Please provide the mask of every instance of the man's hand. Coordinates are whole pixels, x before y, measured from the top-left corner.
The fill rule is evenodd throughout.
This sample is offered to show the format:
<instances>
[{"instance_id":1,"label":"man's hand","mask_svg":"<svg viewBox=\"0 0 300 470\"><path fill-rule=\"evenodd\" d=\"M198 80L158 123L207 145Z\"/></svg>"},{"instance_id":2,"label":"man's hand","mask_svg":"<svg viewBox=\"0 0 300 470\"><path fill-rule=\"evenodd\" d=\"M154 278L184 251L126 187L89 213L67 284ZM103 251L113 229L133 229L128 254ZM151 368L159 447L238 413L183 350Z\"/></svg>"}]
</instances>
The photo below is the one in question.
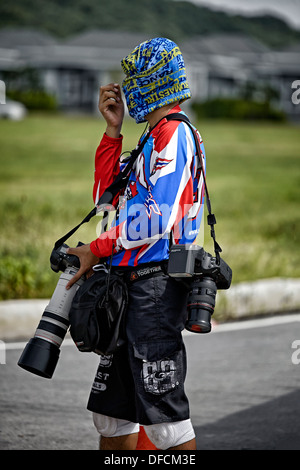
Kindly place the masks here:
<instances>
[{"instance_id":1,"label":"man's hand","mask_svg":"<svg viewBox=\"0 0 300 470\"><path fill-rule=\"evenodd\" d=\"M121 95L120 85L112 83L105 86L100 86L99 110L103 116L107 123L106 133L109 137L118 138L120 135L122 125L124 116L124 104Z\"/></svg>"},{"instance_id":2,"label":"man's hand","mask_svg":"<svg viewBox=\"0 0 300 470\"><path fill-rule=\"evenodd\" d=\"M70 288L76 281L80 279L81 276L89 272L93 266L99 263L99 258L97 257L91 252L89 243L75 248L68 248L67 251L68 254L76 255L80 261L80 267L78 271L68 283L66 286L66 289L70 289Z\"/></svg>"}]
</instances>

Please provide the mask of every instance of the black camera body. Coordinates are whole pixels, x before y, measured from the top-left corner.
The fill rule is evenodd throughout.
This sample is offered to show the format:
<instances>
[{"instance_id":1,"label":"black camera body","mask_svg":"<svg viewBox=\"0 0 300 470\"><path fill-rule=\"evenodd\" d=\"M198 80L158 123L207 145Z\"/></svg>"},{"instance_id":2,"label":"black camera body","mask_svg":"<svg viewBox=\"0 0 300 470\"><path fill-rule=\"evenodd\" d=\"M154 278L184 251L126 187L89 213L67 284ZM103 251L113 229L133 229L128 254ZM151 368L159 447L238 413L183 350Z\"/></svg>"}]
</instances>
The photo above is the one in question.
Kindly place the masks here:
<instances>
[{"instance_id":1,"label":"black camera body","mask_svg":"<svg viewBox=\"0 0 300 470\"><path fill-rule=\"evenodd\" d=\"M48 305L45 310L35 332L34 337L29 340L18 362L19 366L28 371L45 378L51 378L58 362L60 352L60 348L69 327L69 313L74 296L78 288L85 280L83 275L70 289L66 290L66 286L69 281L76 273L81 265L78 257L67 253L68 245L63 244L53 250L50 257L50 264L53 271L56 272L63 271ZM80 241L77 246L84 245Z\"/></svg>"},{"instance_id":2,"label":"black camera body","mask_svg":"<svg viewBox=\"0 0 300 470\"><path fill-rule=\"evenodd\" d=\"M52 270L56 273L60 271L64 272L67 267L72 267L79 268L80 266L79 258L77 256L68 254L66 250L70 247L67 244L63 243L60 247L54 248L50 256L50 265ZM80 241L77 246L84 245Z\"/></svg>"},{"instance_id":3,"label":"black camera body","mask_svg":"<svg viewBox=\"0 0 300 470\"><path fill-rule=\"evenodd\" d=\"M187 244L185 245L173 245L170 249L168 268L168 274L172 277L186 280L190 279L187 309L188 313L185 328L190 331L198 333L207 333L211 331L211 317L214 311L217 289L229 289L232 279L232 270L221 257L217 263L216 258L197 245Z\"/></svg>"}]
</instances>

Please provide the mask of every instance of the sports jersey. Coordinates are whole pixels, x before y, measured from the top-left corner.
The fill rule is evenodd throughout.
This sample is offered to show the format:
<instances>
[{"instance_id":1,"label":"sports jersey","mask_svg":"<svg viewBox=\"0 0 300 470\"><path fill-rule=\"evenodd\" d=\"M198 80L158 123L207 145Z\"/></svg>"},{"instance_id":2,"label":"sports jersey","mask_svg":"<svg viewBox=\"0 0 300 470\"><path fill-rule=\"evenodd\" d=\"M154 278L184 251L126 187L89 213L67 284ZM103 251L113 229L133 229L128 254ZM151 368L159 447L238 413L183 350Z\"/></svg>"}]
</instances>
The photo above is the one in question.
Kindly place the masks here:
<instances>
[{"instance_id":1,"label":"sports jersey","mask_svg":"<svg viewBox=\"0 0 300 470\"><path fill-rule=\"evenodd\" d=\"M141 153L134 164L127 187L121 196L117 216L111 227L90 244L91 251L100 258L109 257L113 252L112 266L135 266L143 263L158 262L168 259L170 242L178 244L193 243L198 234L203 213L204 193L203 177L193 135L187 124L180 121L168 121L164 118L150 133L149 137ZM95 177L93 194L95 203L120 171L119 157L122 149L122 137L113 139L104 134L95 156ZM202 140L198 132L199 141L205 167L205 152ZM169 113L183 112L179 106L175 106Z\"/></svg>"}]
</instances>

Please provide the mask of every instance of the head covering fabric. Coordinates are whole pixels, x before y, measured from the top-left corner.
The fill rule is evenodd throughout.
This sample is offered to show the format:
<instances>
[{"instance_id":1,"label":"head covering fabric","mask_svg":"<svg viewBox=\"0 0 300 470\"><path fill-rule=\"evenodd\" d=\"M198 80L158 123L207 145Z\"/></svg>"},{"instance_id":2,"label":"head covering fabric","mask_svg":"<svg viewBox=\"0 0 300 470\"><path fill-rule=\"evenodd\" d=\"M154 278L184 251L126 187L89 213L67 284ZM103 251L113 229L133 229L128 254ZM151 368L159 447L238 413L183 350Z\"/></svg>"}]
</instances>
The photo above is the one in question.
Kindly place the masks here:
<instances>
[{"instance_id":1,"label":"head covering fabric","mask_svg":"<svg viewBox=\"0 0 300 470\"><path fill-rule=\"evenodd\" d=\"M163 106L177 101L181 102L191 97L191 94L187 80L184 61L179 47L171 40L164 38L154 38L139 45L126 57L121 62L122 67L126 76L122 85L129 113L138 123L144 122L147 114Z\"/></svg>"}]
</instances>

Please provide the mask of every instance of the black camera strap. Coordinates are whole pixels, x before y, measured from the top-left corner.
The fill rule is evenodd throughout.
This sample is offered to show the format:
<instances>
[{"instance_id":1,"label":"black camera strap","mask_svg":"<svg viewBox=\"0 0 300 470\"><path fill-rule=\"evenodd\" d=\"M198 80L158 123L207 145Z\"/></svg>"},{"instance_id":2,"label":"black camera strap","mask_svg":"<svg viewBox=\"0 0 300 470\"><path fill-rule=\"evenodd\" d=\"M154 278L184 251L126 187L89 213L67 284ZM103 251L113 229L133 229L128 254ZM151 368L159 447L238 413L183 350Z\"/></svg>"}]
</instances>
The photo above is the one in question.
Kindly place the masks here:
<instances>
[{"instance_id":1,"label":"black camera strap","mask_svg":"<svg viewBox=\"0 0 300 470\"><path fill-rule=\"evenodd\" d=\"M222 250L219 244L217 243L216 238L214 226L217 223L215 215L212 212L210 199L207 186L205 171L204 167L203 156L200 146L196 130L194 128L186 115L179 113L174 113L166 116L165 117L168 121L173 120L177 120L185 122L188 125L192 132L194 137L197 152L199 159L202 172L205 190L206 198L205 197L208 213L207 222L210 227L210 233L214 243L214 248L216 259L217 264L220 264L220 253Z\"/></svg>"},{"instance_id":2,"label":"black camera strap","mask_svg":"<svg viewBox=\"0 0 300 470\"><path fill-rule=\"evenodd\" d=\"M95 216L99 209L105 210L105 206L109 206L120 190L126 187L134 164L137 158L143 150L145 144L154 128L164 119L168 121L173 120L183 121L189 126L193 134L202 172L205 189L206 198L206 203L208 211L207 221L211 231L211 236L214 242L214 249L217 263L220 264L220 257L219 253L223 251L216 241L214 226L216 223L215 215L212 213L210 200L206 180L203 160L203 156L201 151L197 134L194 128L186 115L179 113L173 113L165 116L158 121L153 128L149 129L143 140L141 142L135 149L131 151L127 165L119 174L113 182L104 192L95 206L79 224L72 229L65 235L55 242L54 248L56 249L60 246L78 230L81 225L90 221L91 218Z\"/></svg>"},{"instance_id":3,"label":"black camera strap","mask_svg":"<svg viewBox=\"0 0 300 470\"><path fill-rule=\"evenodd\" d=\"M116 178L111 184L104 192L98 201L96 205L79 224L72 229L62 237L55 242L54 248L56 249L60 246L69 238L85 223L89 222L91 218L95 216L99 210L105 211L105 208L109 206L113 201L114 197L117 195L120 190L126 187L134 164L137 158L142 151L152 131L159 123L163 119L162 117L155 125L152 129L150 129L138 146L130 152L130 156L127 164L124 169L120 172ZM144 135L139 139L141 140Z\"/></svg>"}]
</instances>

